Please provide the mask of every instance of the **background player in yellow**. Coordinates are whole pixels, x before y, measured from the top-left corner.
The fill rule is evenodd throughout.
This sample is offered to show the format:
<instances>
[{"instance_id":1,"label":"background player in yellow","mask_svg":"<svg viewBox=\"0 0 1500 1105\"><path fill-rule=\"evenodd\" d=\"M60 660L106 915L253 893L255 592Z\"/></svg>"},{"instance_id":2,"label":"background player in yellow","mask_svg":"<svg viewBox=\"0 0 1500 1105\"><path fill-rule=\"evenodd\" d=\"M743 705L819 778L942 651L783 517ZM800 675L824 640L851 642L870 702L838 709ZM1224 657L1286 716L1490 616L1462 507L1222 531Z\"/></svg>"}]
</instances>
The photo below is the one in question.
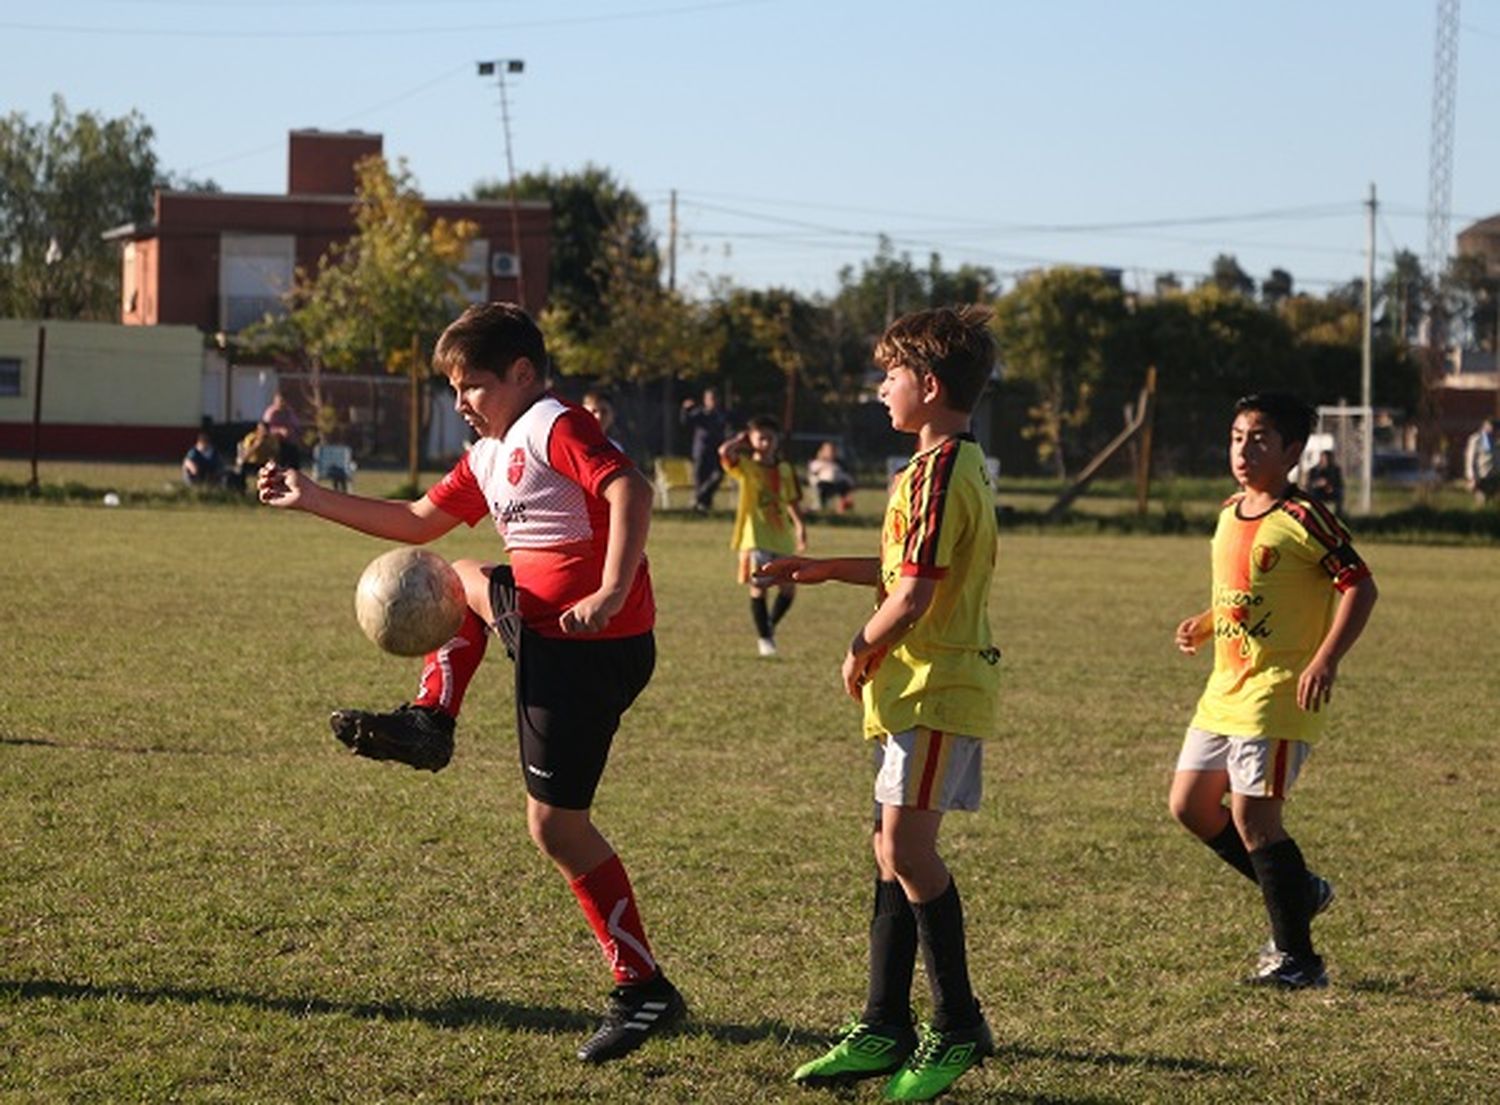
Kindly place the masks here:
<instances>
[{"instance_id":1,"label":"background player in yellow","mask_svg":"<svg viewBox=\"0 0 1500 1105\"><path fill-rule=\"evenodd\" d=\"M877 558L780 559L764 567L764 578L814 583L832 579L876 588L876 609L854 636L840 671L845 690L864 705L864 733L876 743L874 852L877 868L869 947L869 981L865 1009L830 1051L798 1068L793 1079L812 1086L887 1074L886 1100L929 1100L994 1050L992 1034L972 993L967 964L965 924L956 885L936 846L944 812L979 808L983 739L995 731L999 655L989 633L987 606L997 542L994 502L981 450L970 433L971 414L991 374L995 353L986 309L969 307L918 312L894 321L877 344L874 358L885 374L879 392L895 430L916 434L916 452L894 481ZM910 992L918 947L922 952L933 1003L931 1022L919 1037L913 1030Z\"/></svg>"},{"instance_id":2,"label":"background player in yellow","mask_svg":"<svg viewBox=\"0 0 1500 1105\"><path fill-rule=\"evenodd\" d=\"M1210 608L1179 623L1175 638L1178 649L1188 655L1213 638L1214 668L1183 742L1168 802L1174 816L1236 870L1259 885L1272 928L1272 939L1261 950L1257 971L1246 982L1292 989L1326 986L1328 975L1311 942L1310 921L1334 899L1332 883L1309 871L1298 846L1283 827L1283 803L1323 726L1340 662L1364 629L1378 595L1375 583L1337 516L1288 480L1312 428L1314 413L1294 396L1269 393L1242 398L1236 406L1229 451L1232 474L1243 489L1224 503L1212 542L1212 598Z\"/></svg>"},{"instance_id":3,"label":"background player in yellow","mask_svg":"<svg viewBox=\"0 0 1500 1105\"><path fill-rule=\"evenodd\" d=\"M800 507L801 489L792 466L780 457L780 425L774 418L763 415L751 419L746 430L725 441L719 448L721 466L739 483L738 502L730 546L738 552L738 580L749 585L751 613L757 633L759 654L764 657L776 655L774 631L793 603L795 585L789 580L779 582L775 604L767 609L766 588L755 580L757 569L775 558L806 550L806 530Z\"/></svg>"}]
</instances>

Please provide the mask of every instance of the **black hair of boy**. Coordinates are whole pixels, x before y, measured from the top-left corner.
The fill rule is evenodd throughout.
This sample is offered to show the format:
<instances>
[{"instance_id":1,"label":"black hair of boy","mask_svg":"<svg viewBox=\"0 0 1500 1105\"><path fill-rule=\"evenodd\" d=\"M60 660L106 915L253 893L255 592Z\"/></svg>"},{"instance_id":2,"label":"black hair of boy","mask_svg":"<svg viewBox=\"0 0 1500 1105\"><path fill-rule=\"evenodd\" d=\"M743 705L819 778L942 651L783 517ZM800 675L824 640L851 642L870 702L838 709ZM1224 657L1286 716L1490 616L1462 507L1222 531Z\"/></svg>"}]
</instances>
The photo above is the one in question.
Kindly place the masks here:
<instances>
[{"instance_id":1,"label":"black hair of boy","mask_svg":"<svg viewBox=\"0 0 1500 1105\"><path fill-rule=\"evenodd\" d=\"M1298 396L1282 392L1264 392L1248 395L1237 400L1234 409L1234 416L1250 411L1261 413L1282 439L1283 445L1305 445L1316 423L1316 412Z\"/></svg>"}]
</instances>

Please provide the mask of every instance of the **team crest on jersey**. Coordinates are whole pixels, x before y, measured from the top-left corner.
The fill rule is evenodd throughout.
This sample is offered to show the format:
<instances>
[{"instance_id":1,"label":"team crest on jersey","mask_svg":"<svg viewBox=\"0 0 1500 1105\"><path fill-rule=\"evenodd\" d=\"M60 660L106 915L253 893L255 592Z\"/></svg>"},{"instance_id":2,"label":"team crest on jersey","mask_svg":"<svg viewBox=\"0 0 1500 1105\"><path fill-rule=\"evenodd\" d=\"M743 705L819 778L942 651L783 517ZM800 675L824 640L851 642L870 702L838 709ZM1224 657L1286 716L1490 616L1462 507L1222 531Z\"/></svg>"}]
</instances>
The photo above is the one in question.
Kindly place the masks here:
<instances>
[{"instance_id":1,"label":"team crest on jersey","mask_svg":"<svg viewBox=\"0 0 1500 1105\"><path fill-rule=\"evenodd\" d=\"M512 485L517 485L523 477L525 465L525 457L524 450L520 448L514 448L510 456L507 469L507 478Z\"/></svg>"},{"instance_id":2,"label":"team crest on jersey","mask_svg":"<svg viewBox=\"0 0 1500 1105\"><path fill-rule=\"evenodd\" d=\"M899 510L894 510L889 513L886 538L887 544L903 544L908 530L906 515Z\"/></svg>"},{"instance_id":3,"label":"team crest on jersey","mask_svg":"<svg viewBox=\"0 0 1500 1105\"><path fill-rule=\"evenodd\" d=\"M1275 548L1263 545L1256 545L1252 551L1252 560L1256 567L1263 573L1269 573L1280 560L1280 552Z\"/></svg>"}]
</instances>

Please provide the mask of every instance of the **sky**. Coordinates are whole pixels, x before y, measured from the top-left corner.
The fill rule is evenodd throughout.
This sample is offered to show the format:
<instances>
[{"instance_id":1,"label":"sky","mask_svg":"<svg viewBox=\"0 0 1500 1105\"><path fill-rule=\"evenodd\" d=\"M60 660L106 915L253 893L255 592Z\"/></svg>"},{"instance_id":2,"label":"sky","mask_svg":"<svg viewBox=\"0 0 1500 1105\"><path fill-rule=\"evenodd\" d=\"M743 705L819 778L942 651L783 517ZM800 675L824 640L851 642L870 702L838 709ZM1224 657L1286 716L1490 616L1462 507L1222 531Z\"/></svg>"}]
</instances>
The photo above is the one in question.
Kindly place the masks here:
<instances>
[{"instance_id":1,"label":"sky","mask_svg":"<svg viewBox=\"0 0 1500 1105\"><path fill-rule=\"evenodd\" d=\"M388 158L403 158L427 197L456 198L507 173L499 84L476 73L478 60L522 59L525 70L506 78L511 153L518 172L603 166L644 200L665 250L671 193L677 193L679 287L704 295L715 280L815 294L835 291L840 269L870 260L883 234L921 266L936 251L948 269L966 263L991 267L1007 287L1020 272L1061 263L1121 269L1128 286L1149 288L1161 272L1193 283L1225 252L1258 280L1278 266L1314 295L1364 274L1368 190L1377 188L1377 269L1399 248L1426 255L1436 7L1434 0L1118 0L86 0L48 5L0 0L0 109L44 121L56 94L74 111L117 116L136 109L154 129L160 166L242 193L284 193L288 131L307 128L381 133ZM1462 0L1452 169L1452 231L1500 211L1500 148L1488 108L1500 100L1500 0Z\"/></svg>"}]
</instances>

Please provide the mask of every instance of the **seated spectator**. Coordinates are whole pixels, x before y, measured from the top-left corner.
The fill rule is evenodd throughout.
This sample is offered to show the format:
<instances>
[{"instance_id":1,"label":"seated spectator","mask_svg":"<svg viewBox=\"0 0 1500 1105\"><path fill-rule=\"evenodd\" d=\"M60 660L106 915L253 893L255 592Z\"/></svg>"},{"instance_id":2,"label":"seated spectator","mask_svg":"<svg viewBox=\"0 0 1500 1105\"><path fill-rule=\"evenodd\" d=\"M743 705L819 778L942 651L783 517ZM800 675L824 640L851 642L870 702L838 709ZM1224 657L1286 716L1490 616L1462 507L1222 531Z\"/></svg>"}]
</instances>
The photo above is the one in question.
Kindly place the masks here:
<instances>
[{"instance_id":1,"label":"seated spectator","mask_svg":"<svg viewBox=\"0 0 1500 1105\"><path fill-rule=\"evenodd\" d=\"M831 502L836 502L838 513L844 513L851 509L853 504L852 496L854 482L840 461L835 444L831 441L825 441L819 447L816 454L808 463L808 483L817 491L819 510L827 510Z\"/></svg>"},{"instance_id":2,"label":"seated spectator","mask_svg":"<svg viewBox=\"0 0 1500 1105\"><path fill-rule=\"evenodd\" d=\"M1307 476L1306 491L1314 498L1330 505L1336 514L1343 514L1344 484L1341 468L1337 464L1331 451L1323 450L1318 463L1310 469Z\"/></svg>"},{"instance_id":3,"label":"seated spectator","mask_svg":"<svg viewBox=\"0 0 1500 1105\"><path fill-rule=\"evenodd\" d=\"M280 452L280 441L271 431L266 421L261 421L237 444L234 485L241 490L253 484L258 470L267 462L278 459Z\"/></svg>"},{"instance_id":4,"label":"seated spectator","mask_svg":"<svg viewBox=\"0 0 1500 1105\"><path fill-rule=\"evenodd\" d=\"M222 461L207 431L200 431L194 444L185 455L182 461L182 470L184 482L190 486L201 487L218 486L223 468Z\"/></svg>"}]
</instances>

